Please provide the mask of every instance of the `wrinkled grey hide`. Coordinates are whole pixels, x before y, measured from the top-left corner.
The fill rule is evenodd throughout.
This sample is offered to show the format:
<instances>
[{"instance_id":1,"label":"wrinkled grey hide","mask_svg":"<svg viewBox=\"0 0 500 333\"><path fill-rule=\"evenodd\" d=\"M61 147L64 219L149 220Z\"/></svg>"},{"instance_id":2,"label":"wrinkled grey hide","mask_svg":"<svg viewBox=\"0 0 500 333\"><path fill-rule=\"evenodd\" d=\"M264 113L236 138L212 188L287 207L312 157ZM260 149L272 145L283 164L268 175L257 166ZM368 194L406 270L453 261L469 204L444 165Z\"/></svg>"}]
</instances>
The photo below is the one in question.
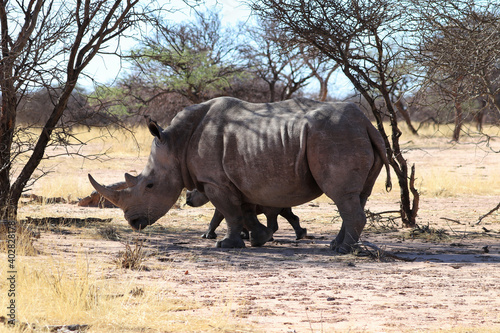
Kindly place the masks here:
<instances>
[{"instance_id":1,"label":"wrinkled grey hide","mask_svg":"<svg viewBox=\"0 0 500 333\"><path fill-rule=\"evenodd\" d=\"M268 207L256 205L255 209L257 215L264 214L267 220L267 227L273 231L273 235L279 228L277 220L279 214L282 216L288 221L295 231L296 239L299 240L307 236L307 229L301 227L299 218L293 213L291 207L285 208ZM191 191L186 191L186 204L193 207L199 207L209 202L209 199L202 193L195 189ZM203 238L212 239L217 238L216 230L224 218L224 217L216 208L209 225L207 232L202 235ZM246 235L246 229L243 233ZM244 238L249 238L245 236Z\"/></svg>"},{"instance_id":2,"label":"wrinkled grey hide","mask_svg":"<svg viewBox=\"0 0 500 333\"><path fill-rule=\"evenodd\" d=\"M217 247L245 247L240 235L243 227L250 229L251 245L256 246L262 245L272 237L272 231L258 222L254 205L277 207L291 207L305 203L324 193L336 203L343 221L339 234L331 244L332 249L342 253L349 252L358 240L366 222L366 218L363 209L377 177L385 163L387 171L387 186L390 186L389 169L382 137L356 105L349 103L327 103L304 99L296 99L273 103L254 104L227 97L222 97L185 108L176 116L165 130L150 120L148 125L151 132L155 137L146 167L137 177L125 175L129 188L117 191L105 188L89 177L96 190L109 200L123 209L126 219L133 228L141 229L153 223L165 214L175 202L184 187L190 190L196 188L204 193L225 218L228 228L225 238L217 242Z\"/></svg>"}]
</instances>

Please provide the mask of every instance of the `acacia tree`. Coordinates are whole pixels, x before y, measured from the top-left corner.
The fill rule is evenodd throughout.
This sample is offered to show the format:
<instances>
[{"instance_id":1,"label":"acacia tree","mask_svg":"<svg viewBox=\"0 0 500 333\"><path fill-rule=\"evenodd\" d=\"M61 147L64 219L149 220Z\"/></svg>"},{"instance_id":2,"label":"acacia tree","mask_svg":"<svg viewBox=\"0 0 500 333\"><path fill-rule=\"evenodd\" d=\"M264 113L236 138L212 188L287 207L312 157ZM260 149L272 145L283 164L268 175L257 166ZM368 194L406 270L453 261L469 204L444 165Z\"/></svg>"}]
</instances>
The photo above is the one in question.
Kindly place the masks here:
<instances>
[{"instance_id":1,"label":"acacia tree","mask_svg":"<svg viewBox=\"0 0 500 333\"><path fill-rule=\"evenodd\" d=\"M136 48L128 57L132 64L133 76L139 77L144 83L156 91L153 97L170 92L175 92L185 97L194 103L200 103L212 97L230 85L231 80L241 74L241 68L237 63L236 41L237 33L229 27L223 27L218 12L209 10L204 12L196 12L195 20L176 24L171 24L160 18L156 19L156 28L153 34L143 39L140 47Z\"/></svg>"},{"instance_id":2,"label":"acacia tree","mask_svg":"<svg viewBox=\"0 0 500 333\"><path fill-rule=\"evenodd\" d=\"M268 84L270 97L269 101L285 100L291 98L293 94L306 85L313 74L311 70L309 70L302 51L298 44L293 41L289 33L284 30L278 28L278 22L267 19L260 19L256 26L252 26L247 29L247 35L248 41L245 45L241 47L241 52L247 61L247 67L250 72Z\"/></svg>"},{"instance_id":3,"label":"acacia tree","mask_svg":"<svg viewBox=\"0 0 500 333\"><path fill-rule=\"evenodd\" d=\"M1 1L0 6L0 25L1 29L0 44L1 49L0 68L0 83L2 103L0 119L0 218L16 219L18 203L24 188L31 183L33 174L44 157L47 145L54 143L59 144L68 143L64 138L65 132L60 130L60 120L66 109L68 101L83 71L94 57L104 50L108 43L121 35L128 29L136 24L139 17L138 0L90 0L80 1L34 0L30 1ZM20 101L24 95L32 89L45 88L50 94L57 90L57 95L53 102L49 117L36 137L30 136L35 141L25 144L16 123L16 117ZM12 173L15 164L21 167L16 176ZM26 162L19 161L20 154L29 156Z\"/></svg>"},{"instance_id":4,"label":"acacia tree","mask_svg":"<svg viewBox=\"0 0 500 333\"><path fill-rule=\"evenodd\" d=\"M461 0L453 1L441 0L432 2L417 0L413 0L420 19L418 44L416 46L415 60L423 67L427 84L440 92L444 102L451 102L455 111L455 127L453 133L453 141L459 141L461 128L465 118L464 103L482 96L500 113L500 77L498 67L500 63L500 4L492 1Z\"/></svg>"},{"instance_id":5,"label":"acacia tree","mask_svg":"<svg viewBox=\"0 0 500 333\"><path fill-rule=\"evenodd\" d=\"M329 81L332 75L340 66L339 64L333 62L317 49L314 47L309 47L305 45L300 44L301 53L303 56L304 61L314 77L319 81L320 87L318 95L318 100L322 101L326 101L328 96L328 87Z\"/></svg>"},{"instance_id":6,"label":"acacia tree","mask_svg":"<svg viewBox=\"0 0 500 333\"><path fill-rule=\"evenodd\" d=\"M314 46L327 57L339 64L342 71L368 103L369 107L377 122L377 126L385 141L389 161L397 176L401 191L401 215L404 226L415 226L418 208L419 194L414 187L414 166L410 170L401 150L399 142L401 132L398 126L398 118L391 97L397 82L401 79L395 70L403 60L403 54L399 46L410 32L406 30L410 27L405 20L403 2L391 0L375 0L371 1L357 0L348 1L338 0L285 0L269 0L264 2L254 1L252 7L258 14L279 22L279 27L294 34L305 43ZM390 141L383 125L384 113L386 111L390 122L392 133Z\"/></svg>"}]
</instances>

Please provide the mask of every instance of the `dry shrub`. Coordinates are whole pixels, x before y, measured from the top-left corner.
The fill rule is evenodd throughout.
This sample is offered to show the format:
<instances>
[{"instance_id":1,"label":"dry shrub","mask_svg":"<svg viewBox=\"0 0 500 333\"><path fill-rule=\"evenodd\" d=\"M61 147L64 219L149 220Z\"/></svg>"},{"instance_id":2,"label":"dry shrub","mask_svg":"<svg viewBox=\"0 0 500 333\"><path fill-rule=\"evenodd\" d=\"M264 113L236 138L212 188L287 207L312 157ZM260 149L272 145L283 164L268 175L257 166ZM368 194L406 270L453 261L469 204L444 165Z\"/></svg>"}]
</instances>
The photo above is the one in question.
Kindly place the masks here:
<instances>
[{"instance_id":1,"label":"dry shrub","mask_svg":"<svg viewBox=\"0 0 500 333\"><path fill-rule=\"evenodd\" d=\"M123 243L125 247L125 250L119 252L117 258L114 259L114 263L120 268L124 268L128 269L137 270L144 269L143 263L147 258L146 252L143 248L143 241L136 240L132 246L128 243Z\"/></svg>"},{"instance_id":2,"label":"dry shrub","mask_svg":"<svg viewBox=\"0 0 500 333\"><path fill-rule=\"evenodd\" d=\"M105 227L97 229L97 234L102 237L102 238L107 240L118 241L120 238L120 236L115 226L106 226Z\"/></svg>"},{"instance_id":3,"label":"dry shrub","mask_svg":"<svg viewBox=\"0 0 500 333\"><path fill-rule=\"evenodd\" d=\"M412 239L422 239L427 241L438 242L448 239L450 237L445 229L440 228L440 229L433 228L428 225L421 226L417 225L416 228L412 229L409 233L409 237Z\"/></svg>"}]
</instances>

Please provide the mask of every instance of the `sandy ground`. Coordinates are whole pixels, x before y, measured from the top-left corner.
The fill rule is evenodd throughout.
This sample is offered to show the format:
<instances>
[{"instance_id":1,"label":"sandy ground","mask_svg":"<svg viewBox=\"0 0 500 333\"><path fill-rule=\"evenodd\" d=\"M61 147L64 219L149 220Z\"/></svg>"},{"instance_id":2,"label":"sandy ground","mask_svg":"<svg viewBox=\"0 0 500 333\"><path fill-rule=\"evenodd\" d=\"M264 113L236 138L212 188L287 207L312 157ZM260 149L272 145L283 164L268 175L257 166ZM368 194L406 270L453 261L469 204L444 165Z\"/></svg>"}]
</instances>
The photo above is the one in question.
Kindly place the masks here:
<instances>
[{"instance_id":1,"label":"sandy ground","mask_svg":"<svg viewBox=\"0 0 500 333\"><path fill-rule=\"evenodd\" d=\"M284 219L279 219L280 227L273 241L260 248L249 247L239 250L215 249L213 240L201 239L213 211L211 207L193 208L186 206L172 210L154 226L140 234L128 231L119 209L82 208L70 205L46 205L44 214L51 210L54 217L71 209L73 217L113 217L108 224L117 226L122 242L99 239L84 236L89 229L102 227L106 224L48 228L35 244L42 252L41 256L75 256L84 248L95 262L110 263L107 276L119 279L133 279L140 285L162 283L175 290L178 297L194 299L204 305L198 311L200 316L210 316L223 304L230 309L229 314L253 332L421 332L451 329L470 332L500 332L500 217L497 212L477 226L470 225L481 209L486 212L498 204L498 197L481 197L424 199L421 205L420 225L424 228L430 221L431 227L427 232L417 233L397 227L398 221L370 221L362 237L363 241L375 244L388 253L377 255L371 247L357 255L336 255L330 251L329 244L341 225L334 205L322 201L310 203L294 208L294 212L301 217L301 224L308 229L309 238L297 241L291 228ZM144 264L146 270L136 271L113 267L112 261L124 247L122 241L144 239L144 247L152 254ZM366 208L372 211L390 210L398 205L383 198L371 199ZM222 224L218 233L221 238L225 229ZM461 222L450 222L443 217ZM37 207L28 205L25 210Z\"/></svg>"},{"instance_id":2,"label":"sandy ground","mask_svg":"<svg viewBox=\"0 0 500 333\"><path fill-rule=\"evenodd\" d=\"M84 208L69 204L39 205L31 204L21 208L21 215L36 217L58 216L110 218L111 222L79 225L45 227L35 245L41 252L39 259L58 257L70 260L83 251L89 254L88 258L103 267L100 273L108 279L132 281L138 285L154 285L174 290L176 297L194 300L204 306L191 310L202 318L221 314L221 306L230 319L238 322L249 332L427 332L432 331L473 332L500 332L500 211L496 212L484 219L480 225L474 225L478 218L496 206L500 200L498 189L493 189L493 195L448 195L451 190L437 194L422 193L418 218L419 230L402 229L399 220L369 220L361 241L375 244L386 252L377 254L370 246L356 255L335 255L328 246L340 228L341 222L334 205L325 200L319 200L293 208L304 226L310 238L296 241L294 231L283 218L279 220L280 228L272 241L260 248L230 249L215 249L215 240L202 239L213 212L210 206L195 208L183 206L171 210L153 226L146 229L141 234L130 231L120 209ZM451 182L464 183L474 173L490 181L480 186L488 186L498 175L500 155L474 145L450 146L447 142L422 141L417 148L405 155L417 165L418 170L436 168L438 177L452 177ZM118 269L113 262L126 243L144 239L143 247L150 253L143 270ZM122 180L123 171L141 170L146 160L131 159L120 162L121 172L104 168L92 171L98 180L107 184ZM399 210L398 195L375 192L370 198L366 208L372 213ZM111 226L117 231L120 242L91 236L96 230ZM74 179L85 179L89 171L82 168ZM225 234L224 222L218 231L219 239ZM66 172L63 162L57 172Z\"/></svg>"}]
</instances>

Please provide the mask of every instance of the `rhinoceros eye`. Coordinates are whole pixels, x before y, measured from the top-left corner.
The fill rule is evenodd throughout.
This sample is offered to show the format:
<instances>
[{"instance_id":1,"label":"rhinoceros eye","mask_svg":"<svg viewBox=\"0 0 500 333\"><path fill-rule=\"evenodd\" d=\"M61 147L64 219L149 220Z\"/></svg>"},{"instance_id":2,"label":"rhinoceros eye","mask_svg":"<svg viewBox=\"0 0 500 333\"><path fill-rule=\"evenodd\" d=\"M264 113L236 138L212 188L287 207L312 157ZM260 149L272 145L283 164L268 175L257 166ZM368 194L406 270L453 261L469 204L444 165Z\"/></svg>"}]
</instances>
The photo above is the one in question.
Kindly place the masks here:
<instances>
[{"instance_id":1,"label":"rhinoceros eye","mask_svg":"<svg viewBox=\"0 0 500 333\"><path fill-rule=\"evenodd\" d=\"M150 183L145 186L149 189L153 188L154 184L152 183Z\"/></svg>"}]
</instances>

